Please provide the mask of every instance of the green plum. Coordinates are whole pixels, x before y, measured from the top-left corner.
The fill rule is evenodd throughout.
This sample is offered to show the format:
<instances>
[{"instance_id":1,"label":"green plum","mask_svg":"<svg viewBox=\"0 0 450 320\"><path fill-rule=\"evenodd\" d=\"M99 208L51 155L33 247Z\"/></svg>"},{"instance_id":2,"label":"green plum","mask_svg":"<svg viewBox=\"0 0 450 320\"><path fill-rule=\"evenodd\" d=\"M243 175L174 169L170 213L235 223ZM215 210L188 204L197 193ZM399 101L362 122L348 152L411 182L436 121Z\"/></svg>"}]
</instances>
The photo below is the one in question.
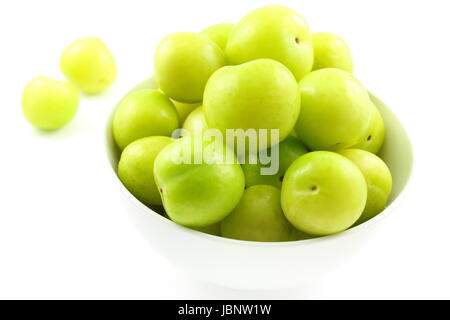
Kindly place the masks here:
<instances>
[{"instance_id":1,"label":"green plum","mask_svg":"<svg viewBox=\"0 0 450 320\"><path fill-rule=\"evenodd\" d=\"M182 125L189 114L195 109L200 106L201 106L201 103L194 103L190 104L176 101L175 100L171 100L175 107L178 113L180 124L181 125Z\"/></svg>"},{"instance_id":2,"label":"green plum","mask_svg":"<svg viewBox=\"0 0 450 320\"><path fill-rule=\"evenodd\" d=\"M230 150L221 143L219 144L214 141L209 141L199 136L186 136L177 140L163 149L156 158L154 166L154 174L162 199L164 207L170 219L179 224L189 227L204 227L218 222L225 218L234 208L238 203L243 193L245 185L243 172L232 150Z\"/></svg>"},{"instance_id":3,"label":"green plum","mask_svg":"<svg viewBox=\"0 0 450 320\"><path fill-rule=\"evenodd\" d=\"M314 51L314 63L313 70L328 68L337 68L353 73L353 64L350 50L346 42L340 37L332 33L322 32L324 33L318 33L312 34L312 40Z\"/></svg>"},{"instance_id":4,"label":"green plum","mask_svg":"<svg viewBox=\"0 0 450 320\"><path fill-rule=\"evenodd\" d=\"M296 132L295 133L295 129L290 133L290 137L291 136L297 139L298 139L298 136Z\"/></svg>"},{"instance_id":5,"label":"green plum","mask_svg":"<svg viewBox=\"0 0 450 320\"><path fill-rule=\"evenodd\" d=\"M118 176L126 188L140 201L147 205L162 205L161 198L153 176L153 167L155 158L162 149L173 141L171 138L163 136L153 136L140 139L133 142L126 147L122 153L118 166Z\"/></svg>"},{"instance_id":6,"label":"green plum","mask_svg":"<svg viewBox=\"0 0 450 320\"><path fill-rule=\"evenodd\" d=\"M187 228L200 232L208 234L217 236L221 236L220 227L220 222L214 224L202 227L187 227ZM168 213L164 212L164 217L170 220L170 217L166 214Z\"/></svg>"},{"instance_id":7,"label":"green plum","mask_svg":"<svg viewBox=\"0 0 450 320\"><path fill-rule=\"evenodd\" d=\"M327 151L315 151L304 155L297 159L288 169L283 180L281 192L281 202L284 213L289 222L299 230L310 235L323 236L337 233L345 230L354 224L360 217L364 209L367 198L367 186L363 175L357 166L340 154Z\"/></svg>"},{"instance_id":8,"label":"green plum","mask_svg":"<svg viewBox=\"0 0 450 320\"><path fill-rule=\"evenodd\" d=\"M305 77L300 83L300 88L302 103L302 108L295 129L299 137L310 150L328 150L333 151L345 149L358 143L366 133L369 125L371 114L371 102L368 93L361 83L348 72L338 69L331 68L314 71Z\"/></svg>"},{"instance_id":9,"label":"green plum","mask_svg":"<svg viewBox=\"0 0 450 320\"><path fill-rule=\"evenodd\" d=\"M316 238L316 236L313 236L300 231L294 228L294 231L292 235L292 241L295 241L308 240Z\"/></svg>"},{"instance_id":10,"label":"green plum","mask_svg":"<svg viewBox=\"0 0 450 320\"><path fill-rule=\"evenodd\" d=\"M283 65L276 61L268 59L261 59L234 66L226 66L215 72L208 81L205 91L203 107L208 127L218 129L225 135L227 129L244 129L242 130L257 129L256 137L259 141L258 150L264 149L281 141L288 136L294 127L300 111L300 95L297 82L291 72ZM260 139L259 129L268 129L268 138L272 137L272 129L278 129L279 141Z\"/></svg>"},{"instance_id":11,"label":"green plum","mask_svg":"<svg viewBox=\"0 0 450 320\"><path fill-rule=\"evenodd\" d=\"M257 185L246 189L242 198L237 206L221 223L221 235L225 237L239 240L276 242L292 240L294 229L286 219L283 213L280 202L280 190L272 186L262 185Z\"/></svg>"},{"instance_id":12,"label":"green plum","mask_svg":"<svg viewBox=\"0 0 450 320\"><path fill-rule=\"evenodd\" d=\"M223 24L219 24L213 25L207 28L200 32L200 34L205 36L207 37L214 42L223 50L225 50L231 32L234 26L234 24L228 23L221 23Z\"/></svg>"},{"instance_id":13,"label":"green plum","mask_svg":"<svg viewBox=\"0 0 450 320\"><path fill-rule=\"evenodd\" d=\"M204 131L208 128L202 107L200 106L191 112L186 119L184 123L182 128L187 132L194 135L202 135Z\"/></svg>"},{"instance_id":14,"label":"green plum","mask_svg":"<svg viewBox=\"0 0 450 320\"><path fill-rule=\"evenodd\" d=\"M258 159L256 165L248 162L241 164L244 172L247 187L264 184L281 188L282 181L285 173L289 166L299 157L307 153L308 151L302 143L297 139L291 136L289 136L278 145L278 158L279 168L275 175L263 175L261 172L261 168L267 168L271 166L271 164L264 164ZM272 148L268 153L272 157L272 152L276 152L276 148Z\"/></svg>"},{"instance_id":15,"label":"green plum","mask_svg":"<svg viewBox=\"0 0 450 320\"><path fill-rule=\"evenodd\" d=\"M67 82L55 80L44 76L39 76L31 80L24 89L22 97L22 110L25 117L31 124L40 129L45 130L55 130L61 128L72 120L76 114L78 108L80 97L78 89L72 84Z\"/></svg>"},{"instance_id":16,"label":"green plum","mask_svg":"<svg viewBox=\"0 0 450 320\"><path fill-rule=\"evenodd\" d=\"M360 218L356 223L359 224L364 222L372 218L384 210L390 195L392 188L392 177L389 169L382 159L372 153L358 149L349 149L338 152L353 162L360 169L366 180L367 186L367 202L364 210Z\"/></svg>"},{"instance_id":17,"label":"green plum","mask_svg":"<svg viewBox=\"0 0 450 320\"><path fill-rule=\"evenodd\" d=\"M91 37L77 39L67 47L63 53L60 60L60 67L63 73L68 79L74 83L84 92L90 94L100 93L109 87L115 81L117 73L117 67L113 55L103 41L97 38Z\"/></svg>"},{"instance_id":18,"label":"green plum","mask_svg":"<svg viewBox=\"0 0 450 320\"><path fill-rule=\"evenodd\" d=\"M157 49L154 60L155 75L160 89L170 98L180 102L189 103L194 103L202 101L204 89L207 81L212 74L218 69L226 64L225 57L223 52L220 47L206 37L193 33L183 32L172 34L162 40Z\"/></svg>"},{"instance_id":19,"label":"green plum","mask_svg":"<svg viewBox=\"0 0 450 320\"><path fill-rule=\"evenodd\" d=\"M116 110L113 119L113 132L115 140L120 149L124 149L130 143L138 139L151 136L170 136L179 126L178 114L173 104L164 94L157 90L147 89L142 89L131 93L122 100Z\"/></svg>"},{"instance_id":20,"label":"green plum","mask_svg":"<svg viewBox=\"0 0 450 320\"><path fill-rule=\"evenodd\" d=\"M293 10L279 5L270 5L259 8L253 11L243 18L234 28L230 35L226 49L226 55L230 64L238 64L262 58L267 58L276 60L284 64L294 75L297 80L301 79L312 70L314 58L313 47L308 25L304 18Z\"/></svg>"},{"instance_id":21,"label":"green plum","mask_svg":"<svg viewBox=\"0 0 450 320\"><path fill-rule=\"evenodd\" d=\"M384 121L378 109L374 103L371 103L371 110L372 110L370 123L367 131L360 142L353 146L352 148L360 149L368 151L374 154L377 154L381 148L384 141L385 134L385 130Z\"/></svg>"},{"instance_id":22,"label":"green plum","mask_svg":"<svg viewBox=\"0 0 450 320\"><path fill-rule=\"evenodd\" d=\"M221 233L220 228L221 224L219 223L215 223L217 224L214 224L204 227L191 228L191 229L204 233L211 234L209 235L221 236Z\"/></svg>"}]
</instances>

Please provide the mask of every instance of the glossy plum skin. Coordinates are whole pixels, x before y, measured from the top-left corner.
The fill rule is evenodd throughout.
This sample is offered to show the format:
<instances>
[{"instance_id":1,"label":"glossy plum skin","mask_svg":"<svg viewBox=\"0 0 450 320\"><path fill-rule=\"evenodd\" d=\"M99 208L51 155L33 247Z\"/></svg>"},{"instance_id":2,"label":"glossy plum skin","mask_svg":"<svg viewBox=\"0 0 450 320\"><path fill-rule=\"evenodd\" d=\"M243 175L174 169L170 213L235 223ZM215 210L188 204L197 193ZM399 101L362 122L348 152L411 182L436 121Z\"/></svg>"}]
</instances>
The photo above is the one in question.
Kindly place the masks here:
<instances>
[{"instance_id":1,"label":"glossy plum skin","mask_svg":"<svg viewBox=\"0 0 450 320\"><path fill-rule=\"evenodd\" d=\"M200 34L207 37L214 42L223 50L227 49L226 48L227 43L232 30L234 28L234 24L228 23L222 23L220 24L216 24L209 27L200 32Z\"/></svg>"},{"instance_id":2,"label":"glossy plum skin","mask_svg":"<svg viewBox=\"0 0 450 320\"><path fill-rule=\"evenodd\" d=\"M354 224L360 217L365 207L367 196L367 189L364 177L358 167L345 157L336 153L327 151L315 151L300 157L290 166L286 173L282 184L281 195L281 202L284 213L289 222L299 230L310 235L323 236L342 232Z\"/></svg>"},{"instance_id":3,"label":"glossy plum skin","mask_svg":"<svg viewBox=\"0 0 450 320\"><path fill-rule=\"evenodd\" d=\"M214 42L205 37L195 33L183 32L171 34L161 41L157 48L154 61L155 76L160 89L170 98L180 102L189 103L194 103L202 101L203 94L206 83L210 76L218 69L226 64L224 53Z\"/></svg>"},{"instance_id":4,"label":"glossy plum skin","mask_svg":"<svg viewBox=\"0 0 450 320\"><path fill-rule=\"evenodd\" d=\"M279 129L279 141L270 141L269 146L277 143L287 137L295 126L300 110L300 95L297 82L290 71L280 63L270 59L261 59L234 66L224 67L215 72L209 80L205 90L203 109L209 127L218 129L225 134L227 129L269 129ZM263 149L265 145L261 144L258 149Z\"/></svg>"},{"instance_id":5,"label":"glossy plum skin","mask_svg":"<svg viewBox=\"0 0 450 320\"><path fill-rule=\"evenodd\" d=\"M301 156L307 153L308 151L304 145L297 139L291 136L289 136L278 145L279 157L279 169L277 173L273 175L261 175L261 168L270 166L270 164L263 164L259 161L255 164L251 164L248 162L241 164L244 172L247 187L255 185L271 185L280 189L285 172L294 161Z\"/></svg>"},{"instance_id":6,"label":"glossy plum skin","mask_svg":"<svg viewBox=\"0 0 450 320\"><path fill-rule=\"evenodd\" d=\"M122 153L118 166L118 176L126 188L140 201L147 205L162 205L161 198L153 176L153 167L155 158L162 149L173 141L171 138L163 136L153 136L140 139L133 142L126 147Z\"/></svg>"},{"instance_id":7,"label":"glossy plum skin","mask_svg":"<svg viewBox=\"0 0 450 320\"><path fill-rule=\"evenodd\" d=\"M361 216L355 224L360 224L372 218L384 210L387 204L392 188L392 177L389 169L385 163L377 156L372 153L358 149L349 149L338 152L353 162L361 171L365 178L367 185L367 200L365 208Z\"/></svg>"},{"instance_id":8,"label":"glossy plum skin","mask_svg":"<svg viewBox=\"0 0 450 320\"><path fill-rule=\"evenodd\" d=\"M368 128L371 115L371 102L368 93L361 83L348 72L338 69L320 69L309 74L299 83L302 102L302 108L295 129L298 136L310 150L326 150L333 151L345 149L361 141Z\"/></svg>"},{"instance_id":9,"label":"glossy plum skin","mask_svg":"<svg viewBox=\"0 0 450 320\"><path fill-rule=\"evenodd\" d=\"M243 172L236 158L231 161L223 155L227 152L232 152L222 145L213 148L214 143L207 141L201 137L188 136L178 139L160 152L155 161L154 168L155 181L159 188L164 207L170 219L179 224L189 227L204 227L217 223L226 217L238 203L243 193L245 185ZM188 155L190 163L177 163L173 157ZM194 164L194 159L200 155L201 163ZM195 145L200 147L195 150ZM202 156L199 152L203 152Z\"/></svg>"},{"instance_id":10,"label":"glossy plum skin","mask_svg":"<svg viewBox=\"0 0 450 320\"><path fill-rule=\"evenodd\" d=\"M322 32L324 33L318 33L312 34L312 40L314 51L314 63L313 70L317 70L327 68L338 68L352 73L354 68L350 50L346 42L340 37L332 33Z\"/></svg>"},{"instance_id":11,"label":"glossy plum skin","mask_svg":"<svg viewBox=\"0 0 450 320\"><path fill-rule=\"evenodd\" d=\"M162 93L156 90L148 89L142 89L131 93L122 100L116 110L113 119L113 134L116 142L120 149L124 149L130 143L138 139L151 136L171 136L174 130L179 127L179 122L177 112L172 102Z\"/></svg>"},{"instance_id":12,"label":"glossy plum skin","mask_svg":"<svg viewBox=\"0 0 450 320\"><path fill-rule=\"evenodd\" d=\"M385 130L384 121L379 111L374 103L371 103L371 117L367 131L360 142L353 146L352 148L365 150L374 154L377 154L380 150L383 144L385 135Z\"/></svg>"},{"instance_id":13,"label":"glossy plum skin","mask_svg":"<svg viewBox=\"0 0 450 320\"><path fill-rule=\"evenodd\" d=\"M226 54L230 64L239 64L257 59L265 58L277 60L285 65L293 73L297 80L299 80L312 70L314 56L311 38L308 25L304 18L293 10L279 5L268 5L255 10L250 13L238 22L230 35L226 49Z\"/></svg>"},{"instance_id":14,"label":"glossy plum skin","mask_svg":"<svg viewBox=\"0 0 450 320\"><path fill-rule=\"evenodd\" d=\"M204 115L203 108L200 106L191 112L186 119L184 123L182 128L187 132L192 135L196 135L201 136L208 127L205 116Z\"/></svg>"},{"instance_id":15,"label":"glossy plum skin","mask_svg":"<svg viewBox=\"0 0 450 320\"><path fill-rule=\"evenodd\" d=\"M289 241L293 240L294 229L286 219L282 211L280 201L280 190L272 186L262 185L257 185L246 189L242 198L236 208L221 223L221 235L225 237L239 240L272 242Z\"/></svg>"},{"instance_id":16,"label":"glossy plum skin","mask_svg":"<svg viewBox=\"0 0 450 320\"><path fill-rule=\"evenodd\" d=\"M88 37L79 39L70 44L63 53L60 60L60 67L63 73L70 81L74 83L84 92L90 94L96 94L103 91L112 85L116 78L117 72L116 64L113 56L111 52L102 40L92 37Z\"/></svg>"},{"instance_id":17,"label":"glossy plum skin","mask_svg":"<svg viewBox=\"0 0 450 320\"><path fill-rule=\"evenodd\" d=\"M79 106L80 96L78 89L72 84L67 82L55 80L44 76L39 76L31 80L24 89L22 97L22 111L25 117L31 124L40 129L45 130L56 130L68 124L75 116Z\"/></svg>"}]
</instances>

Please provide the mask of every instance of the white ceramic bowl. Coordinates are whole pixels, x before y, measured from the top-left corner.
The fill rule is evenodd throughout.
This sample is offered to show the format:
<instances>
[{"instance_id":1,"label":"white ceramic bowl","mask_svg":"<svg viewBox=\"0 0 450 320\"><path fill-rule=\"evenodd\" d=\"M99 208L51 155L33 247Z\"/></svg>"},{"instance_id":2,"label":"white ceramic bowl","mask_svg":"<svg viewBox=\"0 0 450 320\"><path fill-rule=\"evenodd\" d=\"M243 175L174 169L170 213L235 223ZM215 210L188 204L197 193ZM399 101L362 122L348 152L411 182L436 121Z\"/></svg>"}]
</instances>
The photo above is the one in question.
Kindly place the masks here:
<instances>
[{"instance_id":1,"label":"white ceramic bowl","mask_svg":"<svg viewBox=\"0 0 450 320\"><path fill-rule=\"evenodd\" d=\"M111 122L112 116L108 121L106 133L106 145L108 158L112 169L113 180L129 205L128 212L142 234L147 238L149 243L164 256L186 272L200 279L219 285L242 289L275 289L293 286L303 281L318 278L350 257L359 249L363 247L383 218L401 209L398 199L405 187L411 174L413 159L411 143L401 123L390 109L376 97L372 96L385 121L386 137L380 155L388 165L393 175L393 188L388 207L382 213L365 223L337 235L308 240L279 243L269 243L238 241L204 234L178 225L158 214L138 201L121 183L116 174L119 152L112 138ZM132 90L155 87L154 81L150 78Z\"/></svg>"}]
</instances>

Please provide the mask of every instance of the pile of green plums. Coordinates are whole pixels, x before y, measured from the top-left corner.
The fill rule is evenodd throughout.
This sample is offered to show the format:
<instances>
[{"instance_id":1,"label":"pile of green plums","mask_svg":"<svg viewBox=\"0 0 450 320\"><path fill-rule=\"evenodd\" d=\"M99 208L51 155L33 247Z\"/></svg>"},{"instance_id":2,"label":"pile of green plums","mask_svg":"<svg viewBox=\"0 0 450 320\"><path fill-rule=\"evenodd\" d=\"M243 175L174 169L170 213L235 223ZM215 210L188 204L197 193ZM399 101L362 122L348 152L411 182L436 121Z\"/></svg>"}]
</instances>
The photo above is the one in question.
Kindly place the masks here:
<instances>
[{"instance_id":1,"label":"pile of green plums","mask_svg":"<svg viewBox=\"0 0 450 320\"><path fill-rule=\"evenodd\" d=\"M392 188L392 178L389 168L377 155L384 141L384 120L364 87L353 75L353 64L349 48L343 39L331 33L311 33L307 21L294 10L278 5L270 5L254 10L235 24L226 23L212 26L198 33L184 32L171 34L161 41L154 56L155 87L133 91L122 100L115 111L112 123L113 136L121 153L117 174L129 191L143 203L180 225L203 232L234 239L252 241L294 241L335 234L373 218L386 208ZM257 148L244 144L245 157L224 141L218 144L207 134L212 131L226 135L230 129L235 130L236 138L244 138L248 129L256 129ZM263 172L272 165L262 158L263 153L278 159L278 170L270 175ZM259 133L262 129L278 134L266 137Z\"/></svg>"}]
</instances>

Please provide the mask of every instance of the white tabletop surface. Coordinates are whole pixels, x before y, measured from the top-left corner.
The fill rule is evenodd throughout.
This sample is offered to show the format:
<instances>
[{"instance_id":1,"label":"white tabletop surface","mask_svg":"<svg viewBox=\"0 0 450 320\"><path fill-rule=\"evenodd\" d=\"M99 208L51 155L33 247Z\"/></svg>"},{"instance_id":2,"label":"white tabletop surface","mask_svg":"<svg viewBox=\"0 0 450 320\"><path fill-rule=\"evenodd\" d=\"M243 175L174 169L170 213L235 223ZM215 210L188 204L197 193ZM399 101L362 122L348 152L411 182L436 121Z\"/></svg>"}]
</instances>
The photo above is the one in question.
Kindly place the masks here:
<instances>
[{"instance_id":1,"label":"white tabletop surface","mask_svg":"<svg viewBox=\"0 0 450 320\"><path fill-rule=\"evenodd\" d=\"M309 22L313 31L332 31L344 37L352 48L356 68L355 75L395 111L410 133L415 153L414 174L402 209L384 221L380 231L360 254L318 282L287 290L265 292L235 291L197 282L167 262L144 241L124 212L125 207L115 188L107 184L110 171L105 157L103 141L104 123L113 106L129 88L152 74L153 51L161 38L174 31L198 31L212 23L236 21L247 12L267 1L109 1L99 0L31 1L0 1L0 135L1 139L0 164L0 298L97 298L178 299L277 298L283 299L348 298L450 298L450 208L450 110L450 62L448 3L443 0L413 1L369 1L331 0L277 1L299 11ZM83 97L77 118L59 133L43 134L30 127L21 116L20 100L22 88L33 77L41 74L62 79L58 66L59 55L67 44L76 38L90 35L102 38L114 53L120 70L118 80L107 92L96 97Z\"/></svg>"}]
</instances>

